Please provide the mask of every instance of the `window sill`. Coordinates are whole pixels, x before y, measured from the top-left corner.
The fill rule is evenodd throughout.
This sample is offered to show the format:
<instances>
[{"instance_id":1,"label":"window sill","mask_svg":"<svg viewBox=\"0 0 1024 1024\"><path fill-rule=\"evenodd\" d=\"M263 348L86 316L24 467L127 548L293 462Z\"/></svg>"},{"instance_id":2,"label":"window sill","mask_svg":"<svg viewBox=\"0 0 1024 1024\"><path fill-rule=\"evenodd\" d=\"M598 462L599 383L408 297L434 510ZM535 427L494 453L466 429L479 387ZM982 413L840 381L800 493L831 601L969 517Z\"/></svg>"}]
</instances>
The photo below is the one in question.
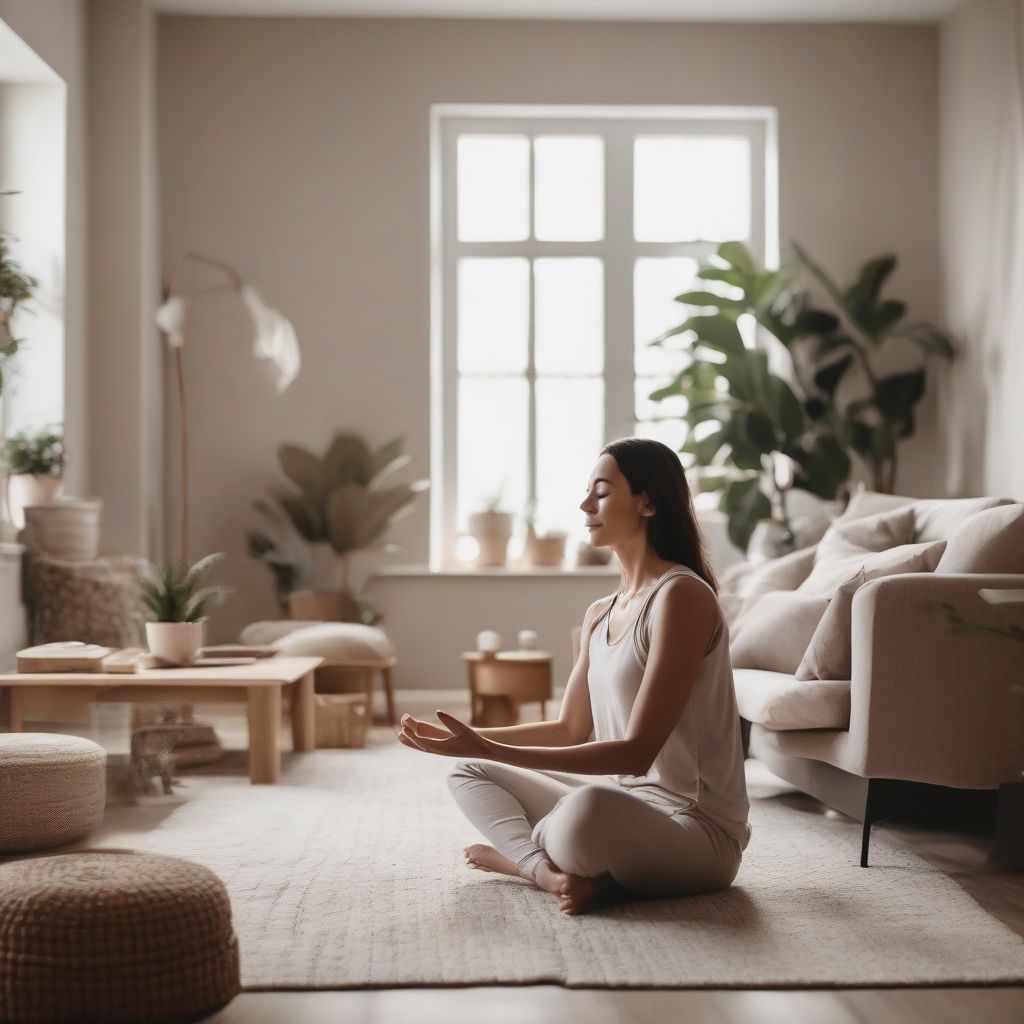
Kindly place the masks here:
<instances>
[{"instance_id":1,"label":"window sill","mask_svg":"<svg viewBox=\"0 0 1024 1024\"><path fill-rule=\"evenodd\" d=\"M594 577L603 578L617 578L619 574L618 568L606 565L602 566L574 567L539 567L535 568L518 566L502 567L448 567L435 571L426 566L418 565L397 565L378 568L373 574L374 577L387 578L416 578L427 577L448 578L535 578L539 577L580 578Z\"/></svg>"}]
</instances>

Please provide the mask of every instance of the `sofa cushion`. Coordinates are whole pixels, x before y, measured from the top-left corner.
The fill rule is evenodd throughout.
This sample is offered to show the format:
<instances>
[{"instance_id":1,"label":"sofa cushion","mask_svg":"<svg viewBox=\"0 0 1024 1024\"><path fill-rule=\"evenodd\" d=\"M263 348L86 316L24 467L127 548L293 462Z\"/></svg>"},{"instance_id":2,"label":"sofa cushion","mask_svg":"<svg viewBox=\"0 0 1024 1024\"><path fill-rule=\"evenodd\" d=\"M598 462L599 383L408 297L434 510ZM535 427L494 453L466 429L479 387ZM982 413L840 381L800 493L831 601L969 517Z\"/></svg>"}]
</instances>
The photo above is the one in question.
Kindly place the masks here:
<instances>
[{"instance_id":1,"label":"sofa cushion","mask_svg":"<svg viewBox=\"0 0 1024 1024\"><path fill-rule=\"evenodd\" d=\"M797 589L796 593L806 596L817 595L832 596L840 586L856 574L860 568L864 568L867 580L898 573L915 572L929 572L935 569L944 551L946 541L937 541L929 543L906 544L883 551L855 554L816 564L808 578Z\"/></svg>"},{"instance_id":2,"label":"sofa cushion","mask_svg":"<svg viewBox=\"0 0 1024 1024\"><path fill-rule=\"evenodd\" d=\"M791 674L753 669L736 669L733 674L738 709L741 717L774 730L821 729L848 729L850 717L850 680L818 680L811 682L797 681Z\"/></svg>"},{"instance_id":3,"label":"sofa cushion","mask_svg":"<svg viewBox=\"0 0 1024 1024\"><path fill-rule=\"evenodd\" d=\"M853 493L843 513L834 521L848 521L873 515L911 504L919 500L913 497L888 494L864 489Z\"/></svg>"},{"instance_id":4,"label":"sofa cushion","mask_svg":"<svg viewBox=\"0 0 1024 1024\"><path fill-rule=\"evenodd\" d=\"M920 499L914 505L915 527L912 539L915 543L936 540L948 540L956 528L968 518L981 511L1012 503L1008 498L981 497L958 499Z\"/></svg>"},{"instance_id":5,"label":"sofa cushion","mask_svg":"<svg viewBox=\"0 0 1024 1024\"><path fill-rule=\"evenodd\" d=\"M797 679L849 679L852 675L852 603L856 591L868 581L883 577L907 573L933 572L946 546L942 540L930 544L910 545L866 556L854 573L835 590L795 673Z\"/></svg>"},{"instance_id":6,"label":"sofa cushion","mask_svg":"<svg viewBox=\"0 0 1024 1024\"><path fill-rule=\"evenodd\" d=\"M912 505L850 520L838 519L831 525L817 546L814 557L815 565L825 561L830 561L865 552L877 552L910 543L915 525L914 505Z\"/></svg>"},{"instance_id":7,"label":"sofa cushion","mask_svg":"<svg viewBox=\"0 0 1024 1024\"><path fill-rule=\"evenodd\" d=\"M737 588L737 593L741 600L735 626L731 623L732 628L737 628L742 619L742 615L749 611L760 597L767 593L778 591L793 591L806 579L813 566L816 549L816 544L804 548L756 565L743 579Z\"/></svg>"},{"instance_id":8,"label":"sofa cushion","mask_svg":"<svg viewBox=\"0 0 1024 1024\"><path fill-rule=\"evenodd\" d=\"M756 668L792 674L796 669L828 604L826 595L802 595L797 592L779 591L761 596L749 612L744 614L730 645L730 653L734 668Z\"/></svg>"},{"instance_id":9,"label":"sofa cushion","mask_svg":"<svg viewBox=\"0 0 1024 1024\"><path fill-rule=\"evenodd\" d=\"M963 520L951 533L947 546L935 571L941 573L1024 573L1024 503L1011 503L977 512Z\"/></svg>"},{"instance_id":10,"label":"sofa cushion","mask_svg":"<svg viewBox=\"0 0 1024 1024\"><path fill-rule=\"evenodd\" d=\"M378 628L364 624L335 622L325 622L307 626L283 636L272 644L281 654L289 656L321 656L327 663L351 660L378 660L395 656L395 648L385 633Z\"/></svg>"}]
</instances>

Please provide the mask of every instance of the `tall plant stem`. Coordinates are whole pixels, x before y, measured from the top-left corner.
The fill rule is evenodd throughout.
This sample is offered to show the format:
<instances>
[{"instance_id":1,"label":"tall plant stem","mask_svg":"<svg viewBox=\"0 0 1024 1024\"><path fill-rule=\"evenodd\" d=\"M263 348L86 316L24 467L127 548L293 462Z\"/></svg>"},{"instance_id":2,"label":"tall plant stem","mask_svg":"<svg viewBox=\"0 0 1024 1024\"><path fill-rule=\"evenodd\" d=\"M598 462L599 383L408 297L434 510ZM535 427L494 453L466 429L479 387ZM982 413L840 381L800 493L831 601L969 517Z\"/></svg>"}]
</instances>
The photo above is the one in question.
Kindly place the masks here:
<instances>
[{"instance_id":1,"label":"tall plant stem","mask_svg":"<svg viewBox=\"0 0 1024 1024\"><path fill-rule=\"evenodd\" d=\"M186 565L191 564L189 552L188 489L188 447L187 410L183 367L182 346L178 345L173 348L179 409L180 451L180 555Z\"/></svg>"}]
</instances>

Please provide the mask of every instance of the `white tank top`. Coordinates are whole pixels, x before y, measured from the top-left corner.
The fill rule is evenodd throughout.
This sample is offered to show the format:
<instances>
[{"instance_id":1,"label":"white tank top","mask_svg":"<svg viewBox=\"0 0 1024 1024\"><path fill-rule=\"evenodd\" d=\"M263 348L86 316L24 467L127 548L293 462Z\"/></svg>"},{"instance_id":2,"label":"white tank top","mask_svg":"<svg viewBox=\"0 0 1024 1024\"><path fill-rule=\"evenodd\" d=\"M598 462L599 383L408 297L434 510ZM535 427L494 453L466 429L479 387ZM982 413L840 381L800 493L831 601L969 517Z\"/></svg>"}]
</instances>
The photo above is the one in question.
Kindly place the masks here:
<instances>
[{"instance_id":1,"label":"white tank top","mask_svg":"<svg viewBox=\"0 0 1024 1024\"><path fill-rule=\"evenodd\" d=\"M646 666L650 640L650 610L656 593L668 580L687 574L701 581L716 598L719 619L698 672L695 686L678 722L645 776L619 775L610 777L618 784L668 814L678 812L707 817L746 848L751 835L740 727L730 658L728 627L712 587L690 568L678 564L659 578L630 626L609 644L608 623L616 595L607 596L589 637L589 690L596 741L623 739Z\"/></svg>"}]
</instances>

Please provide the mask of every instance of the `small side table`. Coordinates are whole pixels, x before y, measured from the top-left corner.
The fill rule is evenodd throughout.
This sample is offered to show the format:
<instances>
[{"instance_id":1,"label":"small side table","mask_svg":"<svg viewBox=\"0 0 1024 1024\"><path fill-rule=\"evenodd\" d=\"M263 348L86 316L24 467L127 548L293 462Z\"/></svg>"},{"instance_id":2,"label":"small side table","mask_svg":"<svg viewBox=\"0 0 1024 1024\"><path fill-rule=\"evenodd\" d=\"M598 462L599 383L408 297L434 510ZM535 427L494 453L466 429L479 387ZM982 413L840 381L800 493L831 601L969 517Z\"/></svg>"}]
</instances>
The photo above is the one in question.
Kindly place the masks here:
<instances>
[{"instance_id":1,"label":"small side table","mask_svg":"<svg viewBox=\"0 0 1024 1024\"><path fill-rule=\"evenodd\" d=\"M464 652L462 657L467 666L472 713L471 725L483 727L493 727L517 724L519 719L519 705L525 702L540 701L542 717L546 719L546 701L552 698L552 665L554 654L542 651L511 651L494 653Z\"/></svg>"}]
</instances>

